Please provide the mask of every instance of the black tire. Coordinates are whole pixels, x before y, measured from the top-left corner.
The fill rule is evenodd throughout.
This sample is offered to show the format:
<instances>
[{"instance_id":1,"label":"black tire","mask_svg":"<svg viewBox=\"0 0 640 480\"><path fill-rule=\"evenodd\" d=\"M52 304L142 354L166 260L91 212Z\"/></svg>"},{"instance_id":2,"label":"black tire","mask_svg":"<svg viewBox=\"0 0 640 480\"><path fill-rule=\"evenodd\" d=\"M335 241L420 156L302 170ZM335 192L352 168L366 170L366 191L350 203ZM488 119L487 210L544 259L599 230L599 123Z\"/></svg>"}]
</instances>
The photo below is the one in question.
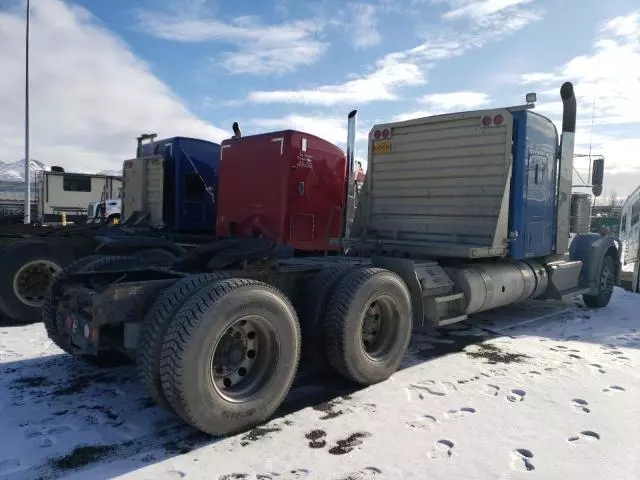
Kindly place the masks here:
<instances>
[{"instance_id":1,"label":"black tire","mask_svg":"<svg viewBox=\"0 0 640 480\"><path fill-rule=\"evenodd\" d=\"M136 364L138 375L142 383L146 388L149 395L159 406L168 410L172 410L163 393L160 375L160 367L162 347L166 332L177 311L182 307L186 300L201 289L221 279L220 274L210 274L190 275L180 280L160 294L154 302L142 322L136 354Z\"/></svg>"},{"instance_id":2,"label":"black tire","mask_svg":"<svg viewBox=\"0 0 640 480\"><path fill-rule=\"evenodd\" d=\"M30 323L37 322L41 319L43 306L46 300L46 292L55 278L73 259L73 254L44 241L32 240L16 242L0 251L0 311L10 320L19 323ZM38 282L33 286L34 290L20 295L20 291L25 288L24 280L29 278L29 269L37 271Z\"/></svg>"},{"instance_id":3,"label":"black tire","mask_svg":"<svg viewBox=\"0 0 640 480\"><path fill-rule=\"evenodd\" d=\"M173 254L163 249L145 249L131 255L131 257L135 258L144 262L148 264L155 265L168 265L174 262L176 258Z\"/></svg>"},{"instance_id":4,"label":"black tire","mask_svg":"<svg viewBox=\"0 0 640 480\"><path fill-rule=\"evenodd\" d=\"M408 348L412 330L412 311L410 294L406 285L398 275L387 270L376 268L360 268L344 277L338 285L330 301L325 324L325 340L327 347L327 357L334 370L344 377L361 385L370 385L386 380L397 370ZM365 315L372 308L380 309L377 317L383 321L374 329L380 333L372 341L373 346L380 344L378 350L367 353L363 336L363 327L365 323Z\"/></svg>"},{"instance_id":5,"label":"black tire","mask_svg":"<svg viewBox=\"0 0 640 480\"><path fill-rule=\"evenodd\" d=\"M84 273L126 269L143 266L147 263L129 256L103 255L92 255L93 259L85 263L80 267L75 270L75 273Z\"/></svg>"},{"instance_id":6,"label":"black tire","mask_svg":"<svg viewBox=\"0 0 640 480\"><path fill-rule=\"evenodd\" d=\"M603 260L598 280L598 293L595 295L583 295L583 300L586 306L590 308L603 308L608 305L612 296L615 282L616 270L615 264L613 258L608 254Z\"/></svg>"},{"instance_id":7,"label":"black tire","mask_svg":"<svg viewBox=\"0 0 640 480\"><path fill-rule=\"evenodd\" d=\"M68 273L75 273L82 269L85 265L93 263L95 260L102 259L107 257L107 255L101 254L94 254L82 257L76 260L71 263L64 269L63 274Z\"/></svg>"},{"instance_id":8,"label":"black tire","mask_svg":"<svg viewBox=\"0 0 640 480\"><path fill-rule=\"evenodd\" d=\"M108 366L120 364L126 360L123 355L113 351L102 351L96 356L80 356L74 355L69 336L65 333L64 324L64 314L53 306L50 293L42 310L42 318L48 337L61 349L65 352L75 356L94 366ZM139 261L130 257L103 255L91 255L77 260L68 266L63 273L85 273L103 271L111 269L122 269L131 268L140 265Z\"/></svg>"},{"instance_id":9,"label":"black tire","mask_svg":"<svg viewBox=\"0 0 640 480\"><path fill-rule=\"evenodd\" d=\"M226 279L199 291L182 307L169 327L162 349L161 368L162 387L167 400L173 408L186 422L207 433L216 436L228 435L249 429L268 420L285 398L291 386L298 367L300 352L300 329L295 311L288 299L276 288L254 280ZM227 376L221 382L228 390L222 391L214 374L220 375L220 366L214 370L212 359L221 340L227 343L237 336L233 332L236 325L241 329L249 326L254 329L251 337L251 330L245 338L255 339L257 343L255 350L245 351L238 359L252 358L256 369L232 370L243 378L236 385L243 385L252 391L234 391L232 383L227 384Z\"/></svg>"},{"instance_id":10,"label":"black tire","mask_svg":"<svg viewBox=\"0 0 640 480\"><path fill-rule=\"evenodd\" d=\"M323 269L312 278L305 287L300 304L300 321L302 336L302 360L305 365L320 369L328 368L328 363L323 333L324 329L323 323L326 317L328 303L337 285L349 270L353 270L353 266L341 266L333 266Z\"/></svg>"}]
</instances>

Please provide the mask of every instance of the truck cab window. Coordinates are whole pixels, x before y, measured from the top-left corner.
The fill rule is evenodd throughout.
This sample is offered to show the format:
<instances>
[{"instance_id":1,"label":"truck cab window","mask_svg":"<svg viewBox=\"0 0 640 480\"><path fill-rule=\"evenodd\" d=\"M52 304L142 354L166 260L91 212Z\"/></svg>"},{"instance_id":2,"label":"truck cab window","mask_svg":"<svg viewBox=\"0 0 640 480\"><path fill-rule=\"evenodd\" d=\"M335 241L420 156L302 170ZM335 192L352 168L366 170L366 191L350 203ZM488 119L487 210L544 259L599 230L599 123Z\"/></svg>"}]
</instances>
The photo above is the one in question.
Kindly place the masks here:
<instances>
[{"instance_id":1,"label":"truck cab window","mask_svg":"<svg viewBox=\"0 0 640 480\"><path fill-rule=\"evenodd\" d=\"M63 181L63 191L80 192L91 192L91 177L89 176L74 174L64 174Z\"/></svg>"},{"instance_id":2,"label":"truck cab window","mask_svg":"<svg viewBox=\"0 0 640 480\"><path fill-rule=\"evenodd\" d=\"M640 202L636 202L632 207L631 216L631 225L632 227L636 225L640 220Z\"/></svg>"},{"instance_id":3,"label":"truck cab window","mask_svg":"<svg viewBox=\"0 0 640 480\"><path fill-rule=\"evenodd\" d=\"M205 187L200 177L196 174L187 174L184 178L184 182L185 190L184 194L186 200L201 200L205 191Z\"/></svg>"}]
</instances>

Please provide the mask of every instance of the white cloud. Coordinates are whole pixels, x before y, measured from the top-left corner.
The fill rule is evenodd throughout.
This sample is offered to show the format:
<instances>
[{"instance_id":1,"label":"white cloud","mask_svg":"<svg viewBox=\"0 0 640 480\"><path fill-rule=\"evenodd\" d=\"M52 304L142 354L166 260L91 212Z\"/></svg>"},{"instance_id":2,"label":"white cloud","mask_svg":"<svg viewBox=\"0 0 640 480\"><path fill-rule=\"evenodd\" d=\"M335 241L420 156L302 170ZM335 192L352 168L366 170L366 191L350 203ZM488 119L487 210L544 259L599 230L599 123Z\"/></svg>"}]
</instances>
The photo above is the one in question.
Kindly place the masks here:
<instances>
[{"instance_id":1,"label":"white cloud","mask_svg":"<svg viewBox=\"0 0 640 480\"><path fill-rule=\"evenodd\" d=\"M335 144L342 145L346 144L347 134L347 117L346 112L344 117L311 116L296 114L292 114L279 118L273 118L253 119L248 122L248 126L256 126L262 129L274 130L285 129L292 129L305 132L317 136ZM367 133L359 128L356 137L356 141L360 141L367 140Z\"/></svg>"},{"instance_id":2,"label":"white cloud","mask_svg":"<svg viewBox=\"0 0 640 480\"><path fill-rule=\"evenodd\" d=\"M535 0L444 0L454 8L446 12L442 17L444 20L451 20L464 18L468 18L478 23L483 23L497 15L505 13L515 13L516 8L532 2Z\"/></svg>"},{"instance_id":3,"label":"white cloud","mask_svg":"<svg viewBox=\"0 0 640 480\"><path fill-rule=\"evenodd\" d=\"M399 90L405 87L422 85L426 83L426 72L433 67L435 62L462 55L470 50L481 48L490 42L499 41L521 29L531 22L538 20L539 16L528 12L514 11L507 18L499 17L487 18L482 27L469 25L465 34L458 31L442 31L427 36L421 44L413 48L388 54L377 60L374 71L343 83L319 86L295 90L255 91L249 94L248 100L257 103L283 103L332 106L341 103L363 104L378 101L387 101L399 99ZM487 30L491 31L491 35L487 35Z\"/></svg>"},{"instance_id":4,"label":"white cloud","mask_svg":"<svg viewBox=\"0 0 640 480\"><path fill-rule=\"evenodd\" d=\"M355 4L351 6L354 30L352 37L355 48L362 48L374 46L381 42L381 38L377 28L377 9L375 5L369 4Z\"/></svg>"},{"instance_id":5,"label":"white cloud","mask_svg":"<svg viewBox=\"0 0 640 480\"><path fill-rule=\"evenodd\" d=\"M394 54L390 54L377 61L377 70L365 76L340 84L320 86L315 88L298 90L260 91L254 91L249 94L249 100L256 103L291 103L332 106L338 104L361 104L374 101L393 100L397 98L396 91L399 87L420 85L426 82L421 70L417 65Z\"/></svg>"},{"instance_id":6,"label":"white cloud","mask_svg":"<svg viewBox=\"0 0 640 480\"><path fill-rule=\"evenodd\" d=\"M83 8L70 6L58 0L41 0L32 3L31 56L31 156L48 164L61 165L70 170L93 171L122 168L122 161L135 154L135 137L142 132L155 131L161 136L187 135L217 141L229 136L227 132L198 119L168 88L150 72L147 65L133 54L128 47L110 32L98 26L89 12ZM12 161L23 157L24 67L24 22L23 11L0 11L0 63L3 67L0 77L0 96L3 100L0 110L0 160Z\"/></svg>"},{"instance_id":7,"label":"white cloud","mask_svg":"<svg viewBox=\"0 0 640 480\"><path fill-rule=\"evenodd\" d=\"M392 116L392 121L396 122L415 119L426 117L433 115L433 113L425 110L418 110L399 114Z\"/></svg>"},{"instance_id":8,"label":"white cloud","mask_svg":"<svg viewBox=\"0 0 640 480\"><path fill-rule=\"evenodd\" d=\"M563 107L559 99L559 83L567 79L573 81L578 104L578 120L577 129L584 139L591 134L591 126L593 122L594 132L591 146L594 153L604 154L606 161L606 172L614 178L626 172L640 174L640 166L635 157L640 149L640 141L635 134L631 139L624 131L625 126L636 131L640 122L640 10L627 15L616 17L604 23L590 53L575 57L565 64L549 72L537 72L524 75L523 79L541 88L540 97L555 97L551 103L539 103L538 109L559 121ZM640 183L640 177L635 177L634 183ZM627 184L630 180L626 179L623 183Z\"/></svg>"},{"instance_id":9,"label":"white cloud","mask_svg":"<svg viewBox=\"0 0 640 480\"><path fill-rule=\"evenodd\" d=\"M433 94L429 94L422 97L418 100L422 103L428 104L441 113L457 109L471 109L479 107L489 102L489 96L485 93L469 91L460 91L456 92Z\"/></svg>"},{"instance_id":10,"label":"white cloud","mask_svg":"<svg viewBox=\"0 0 640 480\"><path fill-rule=\"evenodd\" d=\"M322 28L319 24L308 21L299 21L274 25L263 25L254 17L248 16L238 17L227 23L212 17L201 7L191 11L178 13L174 12L168 13L142 10L138 10L139 27L145 32L158 38L183 42L219 41L235 47L234 51L225 52L222 56L222 66L231 73L260 75L289 73L295 71L298 67L312 64L325 53L328 44L318 39L317 35Z\"/></svg>"}]
</instances>

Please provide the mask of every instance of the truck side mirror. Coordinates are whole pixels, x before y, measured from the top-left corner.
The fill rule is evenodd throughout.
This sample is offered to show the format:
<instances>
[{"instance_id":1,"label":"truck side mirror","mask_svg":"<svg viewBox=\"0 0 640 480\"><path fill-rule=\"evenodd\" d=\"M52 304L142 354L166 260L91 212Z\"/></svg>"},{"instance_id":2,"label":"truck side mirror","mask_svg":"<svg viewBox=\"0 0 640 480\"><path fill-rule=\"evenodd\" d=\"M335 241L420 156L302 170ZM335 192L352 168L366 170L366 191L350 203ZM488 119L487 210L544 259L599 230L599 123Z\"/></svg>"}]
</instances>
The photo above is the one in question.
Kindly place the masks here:
<instances>
[{"instance_id":1,"label":"truck side mirror","mask_svg":"<svg viewBox=\"0 0 640 480\"><path fill-rule=\"evenodd\" d=\"M592 176L591 182L593 195L597 197L601 195L603 188L604 166L604 158L593 159Z\"/></svg>"}]
</instances>

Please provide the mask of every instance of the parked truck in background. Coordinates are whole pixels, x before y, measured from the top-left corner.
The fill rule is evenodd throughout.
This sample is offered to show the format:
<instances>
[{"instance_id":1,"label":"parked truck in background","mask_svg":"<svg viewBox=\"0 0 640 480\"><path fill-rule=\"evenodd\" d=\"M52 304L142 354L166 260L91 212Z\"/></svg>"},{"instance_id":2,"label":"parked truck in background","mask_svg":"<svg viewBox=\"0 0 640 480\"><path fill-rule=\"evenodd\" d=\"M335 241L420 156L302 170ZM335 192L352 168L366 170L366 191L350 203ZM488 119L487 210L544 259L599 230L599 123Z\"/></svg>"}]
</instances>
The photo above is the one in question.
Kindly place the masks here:
<instances>
[{"instance_id":1,"label":"parked truck in background","mask_svg":"<svg viewBox=\"0 0 640 480\"><path fill-rule=\"evenodd\" d=\"M628 289L634 292L640 292L640 258L639 254L640 238L640 187L638 187L626 199L622 207L620 223L620 237L623 244L622 261L622 274L625 278Z\"/></svg>"},{"instance_id":2,"label":"parked truck in background","mask_svg":"<svg viewBox=\"0 0 640 480\"><path fill-rule=\"evenodd\" d=\"M89 203L87 210L87 216L86 223L98 223L115 224L120 223L121 215L121 198L106 198L108 199L95 200Z\"/></svg>"},{"instance_id":3,"label":"parked truck in background","mask_svg":"<svg viewBox=\"0 0 640 480\"><path fill-rule=\"evenodd\" d=\"M564 83L560 92L564 106L561 142L552 121L532 111L531 105L463 112L376 125L370 130L367 175L355 207L355 186L351 180L343 184L338 238L333 239L347 255L293 257L262 236L231 252L208 246L193 250L184 260L163 268L115 265L101 270L91 266L67 270L53 285L42 316L50 338L67 353L95 361L123 353L133 358L150 396L193 426L212 435L228 435L267 421L285 398L301 361L330 366L336 373L362 386L384 381L396 371L408 347L412 331L426 326L437 327L465 320L469 315L527 299L560 299L582 295L587 307L602 308L608 304L620 274L620 245L615 238L588 233L575 235L569 249L571 191L576 110L572 83ZM314 181L329 173L328 153L319 149L304 156L302 139L291 141L298 149L295 166L284 160L280 133L264 137L285 164L280 181L292 187L285 196L300 205L274 223L294 228L298 213L314 217L301 219L305 236L324 227L305 207L315 201ZM223 142L219 183L230 190L243 188L225 178L226 150L256 141L251 136ZM346 179L353 179L356 111L349 114ZM594 195L600 195L603 173L601 161L592 176ZM232 223L219 196L217 226ZM265 177L265 188L278 186Z\"/></svg>"},{"instance_id":4,"label":"parked truck in background","mask_svg":"<svg viewBox=\"0 0 640 480\"><path fill-rule=\"evenodd\" d=\"M67 266L75 269L91 260L124 262L120 256L133 257L126 262L169 263L185 255L188 250L207 243L206 249L212 249L211 242L221 238L236 237L216 243L215 250L230 256L246 256L256 249L258 253L273 242L289 246L298 256L339 249L328 245L329 238L339 235L344 186L346 182L346 156L338 147L318 137L291 130L275 132L275 143L270 136L258 135L241 142L231 139L223 143L224 165L220 166L221 146L194 138L176 137L158 140L152 134L139 137L136 158L124 161L120 226L90 225L85 228L55 229L27 238L15 235L0 253L0 262L5 266L0 273L0 311L14 321L32 322L40 317L45 294L53 278ZM289 179L289 170L298 164L307 166L297 177ZM264 237L270 241L242 241L243 237ZM311 157L319 160L315 169L308 168ZM221 174L226 182L218 181Z\"/></svg>"},{"instance_id":5,"label":"parked truck in background","mask_svg":"<svg viewBox=\"0 0 640 480\"><path fill-rule=\"evenodd\" d=\"M45 228L26 225L14 225L0 232L0 316L14 322L31 322L40 320L44 297L54 277L75 260L92 255L102 256L124 254L137 256L153 262L168 262L183 254L190 246L211 241L215 222L215 215L200 216L187 223L175 218L174 212L188 209L184 206L189 202L190 208L210 209L211 199L208 195L192 196L187 199L167 195L161 217L166 219L164 229L157 224L150 224L141 211L137 217L130 208L130 224L117 227L99 222L59 228ZM201 175L213 178L219 162L220 144L182 137L174 137L138 146L139 162L148 161L160 166L158 170L164 190L181 192L192 171L191 163L197 167ZM123 182L118 176L118 184L106 189L94 188L92 193L101 192L106 198L123 193L131 170L125 168ZM135 201L137 184L131 188L130 200ZM87 181L94 181L90 175L78 181L85 186ZM171 150L173 144L182 145L174 156ZM189 163L182 152L192 149ZM64 173L56 170L55 175L64 181Z\"/></svg>"}]
</instances>

